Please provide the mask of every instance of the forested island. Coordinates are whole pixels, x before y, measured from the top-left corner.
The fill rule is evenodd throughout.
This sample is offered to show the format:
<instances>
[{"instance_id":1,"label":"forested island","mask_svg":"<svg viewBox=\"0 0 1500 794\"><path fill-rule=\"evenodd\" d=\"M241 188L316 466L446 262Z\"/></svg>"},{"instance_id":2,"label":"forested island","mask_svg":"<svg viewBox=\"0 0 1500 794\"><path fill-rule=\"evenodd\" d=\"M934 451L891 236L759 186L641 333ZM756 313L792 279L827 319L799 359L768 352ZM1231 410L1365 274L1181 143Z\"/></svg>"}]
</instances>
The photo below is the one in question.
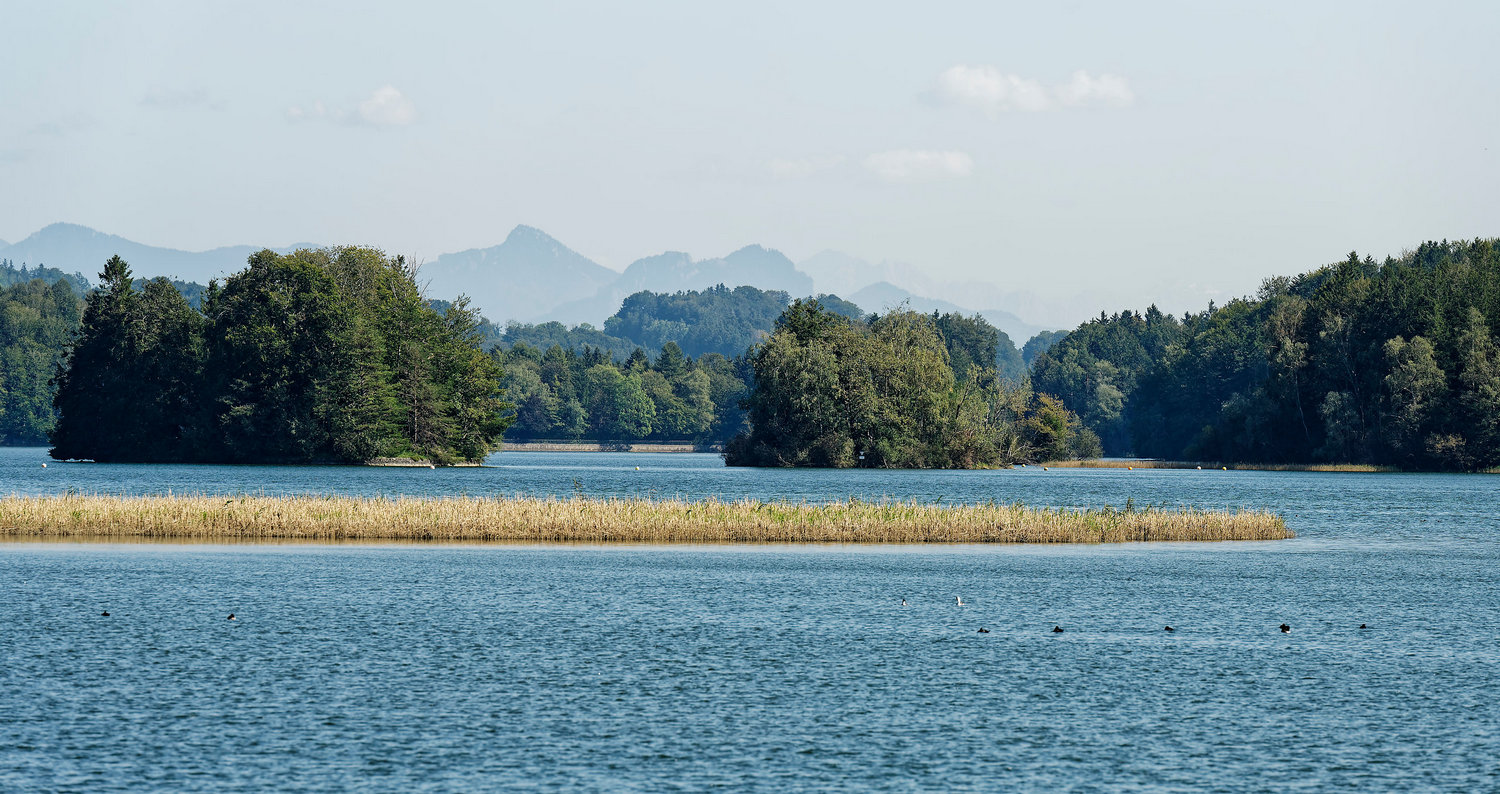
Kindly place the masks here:
<instances>
[{"instance_id":1,"label":"forested island","mask_svg":"<svg viewBox=\"0 0 1500 794\"><path fill-rule=\"evenodd\" d=\"M1026 385L1008 386L993 370L995 331L979 317L938 316L899 310L861 320L830 310L815 300L795 302L778 320L775 334L748 354L755 384L747 399L750 429L731 440L724 454L728 465L911 468L971 468L1058 458L1093 457L1099 455L1099 440L1054 398L1033 393Z\"/></svg>"},{"instance_id":2,"label":"forested island","mask_svg":"<svg viewBox=\"0 0 1500 794\"><path fill-rule=\"evenodd\" d=\"M438 463L477 462L498 446L510 406L502 400L499 365L479 348L478 317L461 299L440 313L426 302L406 262L367 248L346 247L277 254L268 250L250 256L249 266L220 285L211 282L197 311L168 279L153 279L137 290L126 263L116 256L105 265L99 288L88 296L78 336L57 379L53 458L140 462L186 461L267 463L364 462L383 457L420 458Z\"/></svg>"}]
</instances>

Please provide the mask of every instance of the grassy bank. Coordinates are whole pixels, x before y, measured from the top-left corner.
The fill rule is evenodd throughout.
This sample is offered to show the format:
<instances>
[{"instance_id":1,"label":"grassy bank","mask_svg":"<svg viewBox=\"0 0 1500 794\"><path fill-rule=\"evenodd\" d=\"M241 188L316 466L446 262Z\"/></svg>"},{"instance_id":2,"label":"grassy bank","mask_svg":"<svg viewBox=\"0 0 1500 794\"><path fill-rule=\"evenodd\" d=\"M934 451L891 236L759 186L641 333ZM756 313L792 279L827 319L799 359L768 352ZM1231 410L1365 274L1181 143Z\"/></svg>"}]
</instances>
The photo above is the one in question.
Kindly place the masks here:
<instances>
[{"instance_id":1,"label":"grassy bank","mask_svg":"<svg viewBox=\"0 0 1500 794\"><path fill-rule=\"evenodd\" d=\"M998 504L951 506L905 502L840 502L828 503L651 501L630 499L441 499L325 497L216 497L194 496L128 497L65 495L0 498L0 538L260 540L382 540L680 543L759 542L810 543L1098 543L1140 541L1275 540L1294 536L1280 516L1265 511L1139 510L1060 510Z\"/></svg>"},{"instance_id":2,"label":"grassy bank","mask_svg":"<svg viewBox=\"0 0 1500 794\"><path fill-rule=\"evenodd\" d=\"M1385 473L1399 471L1392 467L1363 464L1260 464L1154 460L1115 460L1089 459L1046 462L1042 465L1051 468L1143 469L1182 469L1327 472Z\"/></svg>"}]
</instances>

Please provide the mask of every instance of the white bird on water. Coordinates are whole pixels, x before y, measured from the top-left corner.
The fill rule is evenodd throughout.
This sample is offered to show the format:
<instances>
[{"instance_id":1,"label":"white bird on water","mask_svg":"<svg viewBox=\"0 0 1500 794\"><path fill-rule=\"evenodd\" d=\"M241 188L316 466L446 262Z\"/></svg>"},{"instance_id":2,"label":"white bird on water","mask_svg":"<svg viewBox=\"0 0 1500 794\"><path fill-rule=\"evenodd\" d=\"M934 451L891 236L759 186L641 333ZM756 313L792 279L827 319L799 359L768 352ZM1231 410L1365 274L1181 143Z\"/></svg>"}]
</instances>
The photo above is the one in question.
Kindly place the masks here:
<instances>
[{"instance_id":1,"label":"white bird on water","mask_svg":"<svg viewBox=\"0 0 1500 794\"><path fill-rule=\"evenodd\" d=\"M956 596L957 606L961 606L960 607L965 605L963 601L962 600L961 596Z\"/></svg>"}]
</instances>

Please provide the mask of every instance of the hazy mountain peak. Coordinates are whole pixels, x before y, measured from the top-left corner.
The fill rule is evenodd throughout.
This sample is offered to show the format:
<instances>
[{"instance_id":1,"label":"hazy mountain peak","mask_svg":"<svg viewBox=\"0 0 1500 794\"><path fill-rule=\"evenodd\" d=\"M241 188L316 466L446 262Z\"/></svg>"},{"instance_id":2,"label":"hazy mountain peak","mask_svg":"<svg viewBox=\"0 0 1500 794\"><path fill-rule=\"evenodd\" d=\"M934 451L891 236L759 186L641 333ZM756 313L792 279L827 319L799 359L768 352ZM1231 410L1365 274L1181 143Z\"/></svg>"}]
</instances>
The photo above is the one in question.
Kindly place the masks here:
<instances>
[{"instance_id":1,"label":"hazy mountain peak","mask_svg":"<svg viewBox=\"0 0 1500 794\"><path fill-rule=\"evenodd\" d=\"M566 248L560 242L540 229L532 226L522 224L514 227L507 236L503 244L541 243Z\"/></svg>"},{"instance_id":2,"label":"hazy mountain peak","mask_svg":"<svg viewBox=\"0 0 1500 794\"><path fill-rule=\"evenodd\" d=\"M5 248L4 255L18 264L44 265L71 272L97 273L111 256L118 254L129 263L133 272L140 277L164 276L203 283L243 268L248 256L265 246L231 246L200 252L192 252L144 244L78 224L58 222L48 225L22 240Z\"/></svg>"},{"instance_id":3,"label":"hazy mountain peak","mask_svg":"<svg viewBox=\"0 0 1500 794\"><path fill-rule=\"evenodd\" d=\"M442 255L423 268L422 275L426 280L430 297L448 299L465 293L481 311L496 322L527 317L582 294L590 294L617 277L616 273L579 254L539 229L520 224L510 231L503 243L486 248L478 248Z\"/></svg>"}]
</instances>

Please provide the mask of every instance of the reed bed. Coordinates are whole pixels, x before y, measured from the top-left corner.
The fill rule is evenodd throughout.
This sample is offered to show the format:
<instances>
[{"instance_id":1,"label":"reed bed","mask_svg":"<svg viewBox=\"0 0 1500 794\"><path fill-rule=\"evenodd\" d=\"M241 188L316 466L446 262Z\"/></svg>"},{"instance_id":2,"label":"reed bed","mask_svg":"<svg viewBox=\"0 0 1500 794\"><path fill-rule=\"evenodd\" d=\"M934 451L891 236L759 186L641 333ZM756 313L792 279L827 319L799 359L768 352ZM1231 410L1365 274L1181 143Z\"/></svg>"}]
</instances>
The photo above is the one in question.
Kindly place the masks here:
<instances>
[{"instance_id":1,"label":"reed bed","mask_svg":"<svg viewBox=\"0 0 1500 794\"><path fill-rule=\"evenodd\" d=\"M564 498L369 498L334 496L130 496L74 495L0 497L0 539L176 539L242 541L404 541L622 543L1103 543L1149 541L1273 540L1294 537L1279 515L1259 510L1137 509L1072 510L1028 507L1017 504L942 505L904 501L843 501L823 503Z\"/></svg>"}]
</instances>

